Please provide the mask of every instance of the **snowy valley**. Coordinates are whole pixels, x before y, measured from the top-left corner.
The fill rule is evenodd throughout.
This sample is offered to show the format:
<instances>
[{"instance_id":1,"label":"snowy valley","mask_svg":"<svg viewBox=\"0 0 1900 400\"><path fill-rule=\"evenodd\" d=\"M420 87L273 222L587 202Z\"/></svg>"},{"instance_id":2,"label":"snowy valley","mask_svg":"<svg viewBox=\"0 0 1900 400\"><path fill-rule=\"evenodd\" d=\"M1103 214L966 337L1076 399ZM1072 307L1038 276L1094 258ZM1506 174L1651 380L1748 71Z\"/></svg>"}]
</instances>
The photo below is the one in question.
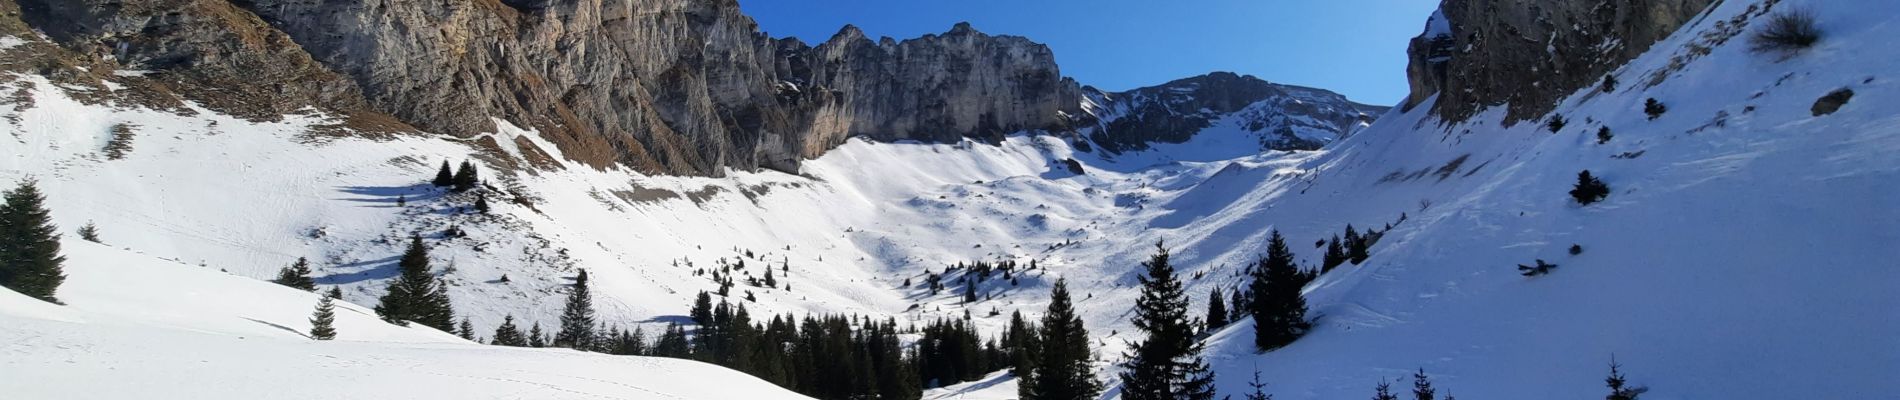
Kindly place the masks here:
<instances>
[{"instance_id":1,"label":"snowy valley","mask_svg":"<svg viewBox=\"0 0 1900 400\"><path fill-rule=\"evenodd\" d=\"M702 361L484 345L504 320L555 329L579 271L587 272L597 318L608 330L642 330L650 343L671 324L691 327L694 298L734 280L723 301L744 305L760 323L769 316L850 315L911 327L964 318L986 339L1004 334L1013 313L1040 318L1058 278L1072 291L1107 398L1122 396L1117 375L1140 331L1131 321L1145 261L1160 243L1171 251L1195 318L1208 308L1208 292L1242 290L1274 231L1285 236L1300 267L1319 269L1326 240L1353 228L1373 236L1368 258L1320 273L1302 289L1312 328L1290 345L1264 353L1255 349L1253 321L1241 320L1199 336L1219 394L1243 397L1257 372L1275 399L1366 398L1383 381L1405 389L1422 369L1443 394L1466 399L1592 399L1601 396L1612 358L1649 399L1873 398L1899 392L1900 328L1896 242L1900 244L1900 75L1900 4L1875 1L1719 1L1608 75L1619 85L1592 85L1561 96L1549 114L1522 120L1499 104L1454 121L1436 113L1435 98L1386 110L1321 91L1221 73L1125 93L1083 92L1072 130L1032 129L953 142L851 138L788 171L728 168L712 176L667 175L616 164L598 168L539 128L495 118L490 130L469 137L383 129L328 110L309 108L273 119L246 118L196 102L153 102L149 71L81 66L7 69L0 81L0 187L35 180L58 230L65 274L56 305L0 289L0 398L804 398L765 379ZM472 325L476 342L423 326L385 324L372 308L393 280L411 236L420 237L459 321ZM1827 35L1813 47L1785 53L1754 51L1748 37L1777 13L1810 9ZM309 260L318 291L339 290L335 341L311 341L311 310L321 296L268 282L299 257ZM1015 399L1021 382L1005 369L970 382L937 382L920 395L932 399ZM440 167L466 161L477 165L483 186L459 193L429 183ZM0 38L0 58L57 48L54 39L18 30ZM1611 189L1601 202L1581 205L1567 193L1586 169ZM1194 91L1215 81L1258 86L1267 96L1214 100ZM981 279L967 266L980 262L1029 266ZM1518 265L1557 264L1546 274L1525 276ZM97 244L75 230L96 225Z\"/></svg>"}]
</instances>

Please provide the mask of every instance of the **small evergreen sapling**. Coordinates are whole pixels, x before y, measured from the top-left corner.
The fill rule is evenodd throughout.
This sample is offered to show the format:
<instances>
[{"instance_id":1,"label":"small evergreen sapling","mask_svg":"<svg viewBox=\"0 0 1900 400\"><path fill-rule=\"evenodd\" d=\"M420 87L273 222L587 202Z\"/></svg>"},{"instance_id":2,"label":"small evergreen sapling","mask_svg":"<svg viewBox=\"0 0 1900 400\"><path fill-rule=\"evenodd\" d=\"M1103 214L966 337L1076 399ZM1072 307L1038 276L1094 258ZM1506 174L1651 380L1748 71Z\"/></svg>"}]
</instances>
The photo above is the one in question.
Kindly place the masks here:
<instances>
[{"instance_id":1,"label":"small evergreen sapling","mask_svg":"<svg viewBox=\"0 0 1900 400\"><path fill-rule=\"evenodd\" d=\"M1579 255L1583 252L1583 248L1577 244L1573 244L1568 250L1569 254L1574 256Z\"/></svg>"},{"instance_id":2,"label":"small evergreen sapling","mask_svg":"<svg viewBox=\"0 0 1900 400\"><path fill-rule=\"evenodd\" d=\"M1567 125L1567 121L1562 114L1556 114L1546 121L1546 128L1552 133L1558 133Z\"/></svg>"},{"instance_id":3,"label":"small evergreen sapling","mask_svg":"<svg viewBox=\"0 0 1900 400\"><path fill-rule=\"evenodd\" d=\"M1429 379L1425 374L1421 367L1414 375L1414 387L1413 392L1415 400L1434 400L1435 396L1435 389L1433 388Z\"/></svg>"},{"instance_id":4,"label":"small evergreen sapling","mask_svg":"<svg viewBox=\"0 0 1900 400\"><path fill-rule=\"evenodd\" d=\"M481 195L478 195L477 199L475 203L475 208L479 213L484 214L488 214L490 210L489 202L488 204L485 194Z\"/></svg>"},{"instance_id":5,"label":"small evergreen sapling","mask_svg":"<svg viewBox=\"0 0 1900 400\"><path fill-rule=\"evenodd\" d=\"M1578 181L1569 193L1580 205L1587 205L1605 199L1610 192L1606 184L1591 174L1589 170L1582 170L1578 176Z\"/></svg>"},{"instance_id":6,"label":"small evergreen sapling","mask_svg":"<svg viewBox=\"0 0 1900 400\"><path fill-rule=\"evenodd\" d=\"M1606 74L1601 83L1600 90L1605 93L1611 93L1615 91L1618 84L1618 82L1614 74Z\"/></svg>"},{"instance_id":7,"label":"small evergreen sapling","mask_svg":"<svg viewBox=\"0 0 1900 400\"><path fill-rule=\"evenodd\" d=\"M102 243L99 234L97 227L94 223L89 221L86 225L82 226L77 232L83 240L84 240L96 243Z\"/></svg>"},{"instance_id":8,"label":"small evergreen sapling","mask_svg":"<svg viewBox=\"0 0 1900 400\"><path fill-rule=\"evenodd\" d=\"M1620 371L1620 366L1613 358L1610 364L1610 375L1605 379L1606 385L1612 392L1606 396L1606 400L1637 400L1640 395L1647 392L1648 388L1643 386L1629 386L1625 377Z\"/></svg>"},{"instance_id":9,"label":"small evergreen sapling","mask_svg":"<svg viewBox=\"0 0 1900 400\"><path fill-rule=\"evenodd\" d=\"M1658 118L1667 111L1667 106L1654 98L1648 98L1645 103L1644 111L1650 121Z\"/></svg>"},{"instance_id":10,"label":"small evergreen sapling","mask_svg":"<svg viewBox=\"0 0 1900 400\"><path fill-rule=\"evenodd\" d=\"M1611 129L1607 126L1602 126L1598 131L1596 135L1597 143L1598 145L1607 144L1613 137Z\"/></svg>"},{"instance_id":11,"label":"small evergreen sapling","mask_svg":"<svg viewBox=\"0 0 1900 400\"><path fill-rule=\"evenodd\" d=\"M1399 400L1391 391L1390 384L1382 379L1375 389L1375 395L1371 400Z\"/></svg>"},{"instance_id":12,"label":"small evergreen sapling","mask_svg":"<svg viewBox=\"0 0 1900 400\"><path fill-rule=\"evenodd\" d=\"M335 338L337 333L334 327L334 323L335 319L333 299L328 296L321 296L310 320L312 327L309 332L309 336L316 340L331 340Z\"/></svg>"},{"instance_id":13,"label":"small evergreen sapling","mask_svg":"<svg viewBox=\"0 0 1900 400\"><path fill-rule=\"evenodd\" d=\"M1265 382L1261 380L1261 376L1260 371L1256 368L1253 375L1253 379L1248 384L1252 389L1252 393L1247 394L1245 398L1248 400L1272 400L1272 396L1264 392L1264 388L1267 386Z\"/></svg>"}]
</instances>

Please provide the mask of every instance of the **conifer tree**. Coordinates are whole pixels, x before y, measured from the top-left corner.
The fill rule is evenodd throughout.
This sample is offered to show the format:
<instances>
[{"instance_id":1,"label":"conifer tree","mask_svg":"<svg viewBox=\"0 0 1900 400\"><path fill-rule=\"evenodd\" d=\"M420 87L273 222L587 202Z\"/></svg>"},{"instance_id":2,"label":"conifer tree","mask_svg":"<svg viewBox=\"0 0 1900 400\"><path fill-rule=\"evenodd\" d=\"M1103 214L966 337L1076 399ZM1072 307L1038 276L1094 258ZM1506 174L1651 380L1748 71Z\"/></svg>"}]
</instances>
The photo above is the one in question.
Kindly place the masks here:
<instances>
[{"instance_id":1,"label":"conifer tree","mask_svg":"<svg viewBox=\"0 0 1900 400\"><path fill-rule=\"evenodd\" d=\"M453 331L453 313L444 285L429 272L429 259L426 247L419 235L413 237L410 245L398 263L399 276L389 284L387 293L381 298L375 310L384 320L403 325L408 321L417 322L430 327L447 332Z\"/></svg>"},{"instance_id":2,"label":"conifer tree","mask_svg":"<svg viewBox=\"0 0 1900 400\"><path fill-rule=\"evenodd\" d=\"M456 332L458 336L464 339L473 341L477 340L472 323L469 318L464 317L461 321Z\"/></svg>"},{"instance_id":3,"label":"conifer tree","mask_svg":"<svg viewBox=\"0 0 1900 400\"><path fill-rule=\"evenodd\" d=\"M1019 310L1012 313L1011 321L1005 334L1005 346L1011 361L1010 366L1012 375L1019 378L1024 378L1030 375L1038 357L1037 353L1040 349L1036 328L1027 322ZM1027 382L1025 378L1018 382Z\"/></svg>"},{"instance_id":4,"label":"conifer tree","mask_svg":"<svg viewBox=\"0 0 1900 400\"><path fill-rule=\"evenodd\" d=\"M460 166L453 176L451 182L453 186L453 190L459 192L473 189L479 185L478 173L474 164L468 161L464 161Z\"/></svg>"},{"instance_id":5,"label":"conifer tree","mask_svg":"<svg viewBox=\"0 0 1900 400\"><path fill-rule=\"evenodd\" d=\"M406 205L406 195L399 195L399 196L396 202L399 207L407 206Z\"/></svg>"},{"instance_id":6,"label":"conifer tree","mask_svg":"<svg viewBox=\"0 0 1900 400\"><path fill-rule=\"evenodd\" d=\"M512 314L504 317L504 322L497 328L491 340L491 344L503 346L521 347L529 345L527 341L523 336L523 333L514 322Z\"/></svg>"},{"instance_id":7,"label":"conifer tree","mask_svg":"<svg viewBox=\"0 0 1900 400\"><path fill-rule=\"evenodd\" d=\"M1218 287L1210 290L1208 302L1208 307L1205 319L1206 323L1205 330L1209 332L1225 327L1229 322L1229 312L1226 306L1227 299L1223 295Z\"/></svg>"},{"instance_id":8,"label":"conifer tree","mask_svg":"<svg viewBox=\"0 0 1900 400\"><path fill-rule=\"evenodd\" d=\"M447 187L452 186L454 182L449 162L444 159L438 172L435 177L431 182L433 186L440 187Z\"/></svg>"},{"instance_id":9,"label":"conifer tree","mask_svg":"<svg viewBox=\"0 0 1900 400\"><path fill-rule=\"evenodd\" d=\"M1193 328L1187 319L1188 298L1170 262L1170 253L1158 242L1155 254L1143 264L1145 271L1138 279L1142 286L1142 292L1135 305L1134 325L1146 334L1146 338L1132 345L1127 369L1121 373L1123 398L1133 400L1212 399L1214 394L1211 387L1213 377L1198 354L1201 346L1194 340Z\"/></svg>"},{"instance_id":10,"label":"conifer tree","mask_svg":"<svg viewBox=\"0 0 1900 400\"><path fill-rule=\"evenodd\" d=\"M281 269L278 277L272 280L272 282L282 285L307 291L315 291L316 288L314 280L308 276L312 272L308 265L307 259L303 257L299 257L292 265Z\"/></svg>"},{"instance_id":11,"label":"conifer tree","mask_svg":"<svg viewBox=\"0 0 1900 400\"><path fill-rule=\"evenodd\" d=\"M671 323L656 342L652 351L652 356L687 359L691 356L689 343L683 328L675 323Z\"/></svg>"},{"instance_id":12,"label":"conifer tree","mask_svg":"<svg viewBox=\"0 0 1900 400\"><path fill-rule=\"evenodd\" d=\"M62 267L65 257L60 255L59 235L50 218L50 211L44 207L45 197L30 178L4 194L4 204L0 206L0 285L25 295L50 302L58 302L54 294L65 279Z\"/></svg>"},{"instance_id":13,"label":"conifer tree","mask_svg":"<svg viewBox=\"0 0 1900 400\"><path fill-rule=\"evenodd\" d=\"M766 287L773 288L777 288L777 282L773 275L771 268L766 268L764 274L763 283Z\"/></svg>"},{"instance_id":14,"label":"conifer tree","mask_svg":"<svg viewBox=\"0 0 1900 400\"><path fill-rule=\"evenodd\" d=\"M1328 272L1338 266L1346 262L1349 258L1342 245L1339 236L1335 235L1328 243L1323 257L1322 272Z\"/></svg>"},{"instance_id":15,"label":"conifer tree","mask_svg":"<svg viewBox=\"0 0 1900 400\"><path fill-rule=\"evenodd\" d=\"M1040 344L1039 356L1033 371L1024 383L1019 386L1019 397L1023 400L1073 400L1092 399L1098 396L1102 389L1101 384L1094 376L1091 365L1092 354L1088 342L1089 338L1082 321L1073 308L1065 280L1058 279L1051 292L1051 302L1044 316L1039 334Z\"/></svg>"},{"instance_id":16,"label":"conifer tree","mask_svg":"<svg viewBox=\"0 0 1900 400\"><path fill-rule=\"evenodd\" d=\"M1305 320L1306 304L1300 292L1304 283L1294 263L1294 256L1276 230L1270 234L1267 256L1254 267L1249 288L1252 303L1249 309L1255 323L1255 344L1260 351L1268 351L1287 345L1305 333L1311 324ZM1349 236L1356 236L1349 231Z\"/></svg>"},{"instance_id":17,"label":"conifer tree","mask_svg":"<svg viewBox=\"0 0 1900 400\"><path fill-rule=\"evenodd\" d=\"M1609 188L1602 181L1595 177L1587 170L1582 170L1578 176L1578 181L1569 193L1579 204L1587 206L1592 203L1603 200L1610 192Z\"/></svg>"},{"instance_id":18,"label":"conifer tree","mask_svg":"<svg viewBox=\"0 0 1900 400\"><path fill-rule=\"evenodd\" d=\"M1371 400L1399 400L1390 390L1390 384L1382 379L1381 381L1376 387L1375 395Z\"/></svg>"},{"instance_id":19,"label":"conifer tree","mask_svg":"<svg viewBox=\"0 0 1900 400\"><path fill-rule=\"evenodd\" d=\"M477 198L475 205L475 209L480 213L485 214L489 213L490 209L489 203L487 202L485 194L480 194Z\"/></svg>"},{"instance_id":20,"label":"conifer tree","mask_svg":"<svg viewBox=\"0 0 1900 400\"><path fill-rule=\"evenodd\" d=\"M1429 379L1425 374L1421 367L1414 375L1414 387L1413 392L1415 400L1435 400L1435 390L1432 386Z\"/></svg>"},{"instance_id":21,"label":"conifer tree","mask_svg":"<svg viewBox=\"0 0 1900 400\"><path fill-rule=\"evenodd\" d=\"M334 327L335 316L334 311L333 299L326 296L319 296L319 301L310 321L312 327L309 332L309 336L316 340L331 340L335 338L336 334Z\"/></svg>"},{"instance_id":22,"label":"conifer tree","mask_svg":"<svg viewBox=\"0 0 1900 400\"><path fill-rule=\"evenodd\" d=\"M561 320L561 327L554 341L554 346L578 349L586 349L593 345L594 338L595 312L592 303L587 270L581 270L573 285L566 302Z\"/></svg>"},{"instance_id":23,"label":"conifer tree","mask_svg":"<svg viewBox=\"0 0 1900 400\"><path fill-rule=\"evenodd\" d=\"M1248 384L1254 391L1246 395L1246 400L1271 400L1272 396L1263 391L1266 386L1266 382L1262 381L1260 371L1256 368L1253 375L1253 379Z\"/></svg>"},{"instance_id":24,"label":"conifer tree","mask_svg":"<svg viewBox=\"0 0 1900 400\"><path fill-rule=\"evenodd\" d=\"M77 232L83 240L102 244L98 229L94 223L89 221L86 225L82 226Z\"/></svg>"},{"instance_id":25,"label":"conifer tree","mask_svg":"<svg viewBox=\"0 0 1900 400\"><path fill-rule=\"evenodd\" d=\"M532 325L528 335L528 346L538 348L546 347L548 341L538 321Z\"/></svg>"},{"instance_id":26,"label":"conifer tree","mask_svg":"<svg viewBox=\"0 0 1900 400\"><path fill-rule=\"evenodd\" d=\"M1620 365L1612 357L1609 376L1605 379L1606 385L1612 392L1606 396L1606 400L1637 400L1640 395L1647 392L1648 388L1641 386L1629 386L1625 377L1620 371Z\"/></svg>"},{"instance_id":27,"label":"conifer tree","mask_svg":"<svg viewBox=\"0 0 1900 400\"><path fill-rule=\"evenodd\" d=\"M713 306L711 301L711 297L706 291L700 291L696 297L694 303L689 312L690 317L696 325L703 326L708 326L712 324L713 312Z\"/></svg>"},{"instance_id":28,"label":"conifer tree","mask_svg":"<svg viewBox=\"0 0 1900 400\"><path fill-rule=\"evenodd\" d=\"M966 283L963 297L963 303L967 304L976 302L977 298L974 280L966 279L965 282Z\"/></svg>"}]
</instances>

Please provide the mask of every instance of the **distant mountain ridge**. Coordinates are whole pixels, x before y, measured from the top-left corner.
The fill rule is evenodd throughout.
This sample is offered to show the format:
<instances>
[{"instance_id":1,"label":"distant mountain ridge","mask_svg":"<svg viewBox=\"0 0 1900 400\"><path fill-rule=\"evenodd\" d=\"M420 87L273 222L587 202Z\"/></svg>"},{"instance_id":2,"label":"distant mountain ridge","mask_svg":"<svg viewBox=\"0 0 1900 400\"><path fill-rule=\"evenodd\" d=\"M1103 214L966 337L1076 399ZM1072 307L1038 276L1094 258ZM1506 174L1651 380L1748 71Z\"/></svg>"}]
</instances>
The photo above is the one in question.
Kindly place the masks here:
<instances>
[{"instance_id":1,"label":"distant mountain ridge","mask_svg":"<svg viewBox=\"0 0 1900 400\"><path fill-rule=\"evenodd\" d=\"M533 154L558 154L596 169L619 165L654 174L720 176L728 169L798 171L800 163L858 136L881 140L955 141L967 137L994 143L1009 131L1040 130L1066 135L1104 122L1089 135L1111 150L1139 148L1148 141L1178 141L1212 116L1176 117L1166 107L1130 106L1135 114L1093 115L1084 112L1085 89L1061 74L1048 47L1025 38L982 34L965 22L941 34L905 40L873 39L851 25L819 45L770 37L731 0L520 0L481 2L239 0L0 0L0 8L20 19L2 24L17 35L42 33L59 47L58 63L88 66L72 82L114 81L172 103L187 99L216 110L266 120L314 107L393 131L421 130L471 139L497 130L497 120L535 130L559 149L539 149L532 143L475 142L487 150L520 147ZM1215 113L1234 112L1276 90L1260 81L1218 74L1194 78ZM1283 148L1311 148L1315 140L1288 140ZM137 76L115 76L114 71L141 71Z\"/></svg>"},{"instance_id":2,"label":"distant mountain ridge","mask_svg":"<svg viewBox=\"0 0 1900 400\"><path fill-rule=\"evenodd\" d=\"M1272 83L1249 75L1240 75L1230 72L1218 72L1117 93L1107 93L1088 87L1090 105L1085 106L1094 121L1082 130L1091 141L1110 152L1147 149L1150 143L1181 143L1223 119L1232 118L1240 130L1260 136L1261 150L1311 150L1343 137L1368 124L1389 108L1356 103L1337 93L1321 89Z\"/></svg>"}]
</instances>

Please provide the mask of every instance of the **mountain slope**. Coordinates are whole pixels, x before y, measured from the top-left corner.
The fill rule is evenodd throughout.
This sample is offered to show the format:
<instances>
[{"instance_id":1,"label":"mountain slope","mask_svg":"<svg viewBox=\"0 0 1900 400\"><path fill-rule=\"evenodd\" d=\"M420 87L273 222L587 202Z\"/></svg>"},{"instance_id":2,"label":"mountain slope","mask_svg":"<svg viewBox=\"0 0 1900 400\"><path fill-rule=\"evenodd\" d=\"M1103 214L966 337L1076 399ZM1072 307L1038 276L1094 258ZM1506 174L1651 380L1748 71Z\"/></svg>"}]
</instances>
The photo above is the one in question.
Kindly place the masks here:
<instances>
[{"instance_id":1,"label":"mountain slope","mask_svg":"<svg viewBox=\"0 0 1900 400\"><path fill-rule=\"evenodd\" d=\"M691 361L640 357L617 357L562 350L482 346L424 327L399 327L381 322L367 307L339 303L336 341L317 342L303 336L318 295L78 240L64 242L68 282L58 293L66 306L55 306L6 290L0 295L0 353L9 354L0 364L8 379L0 380L0 390L21 398L46 399L122 398L182 399L263 397L293 399L348 398L681 398L686 399L805 398L762 381L724 368Z\"/></svg>"}]
</instances>

